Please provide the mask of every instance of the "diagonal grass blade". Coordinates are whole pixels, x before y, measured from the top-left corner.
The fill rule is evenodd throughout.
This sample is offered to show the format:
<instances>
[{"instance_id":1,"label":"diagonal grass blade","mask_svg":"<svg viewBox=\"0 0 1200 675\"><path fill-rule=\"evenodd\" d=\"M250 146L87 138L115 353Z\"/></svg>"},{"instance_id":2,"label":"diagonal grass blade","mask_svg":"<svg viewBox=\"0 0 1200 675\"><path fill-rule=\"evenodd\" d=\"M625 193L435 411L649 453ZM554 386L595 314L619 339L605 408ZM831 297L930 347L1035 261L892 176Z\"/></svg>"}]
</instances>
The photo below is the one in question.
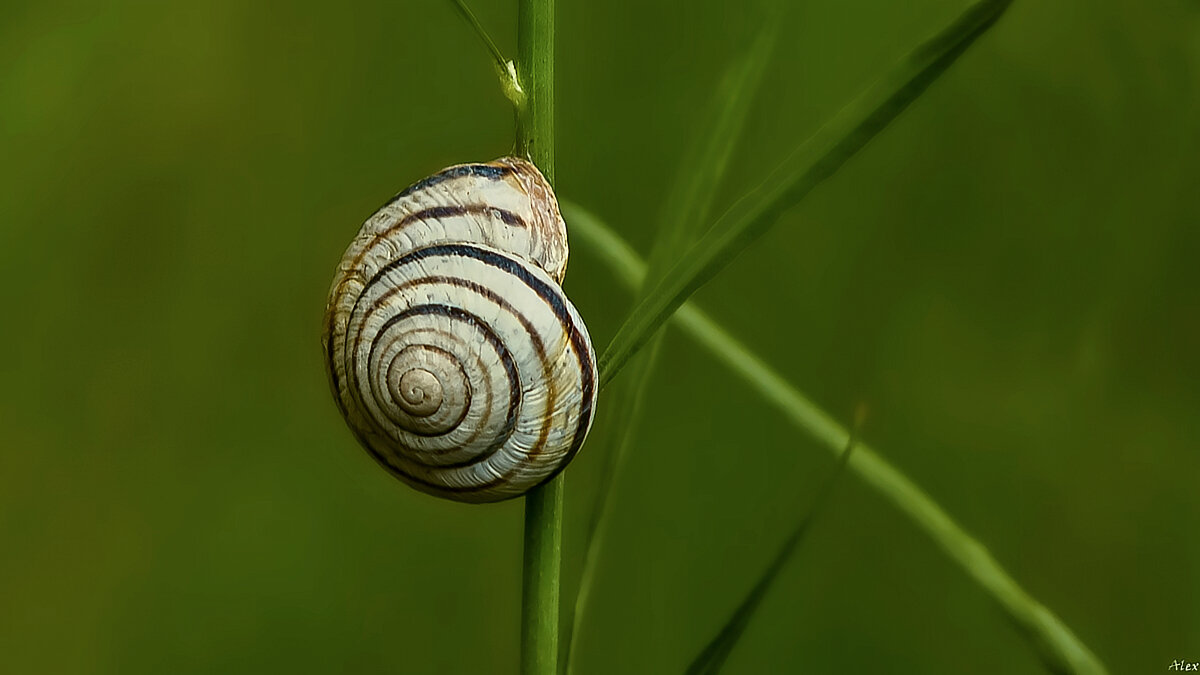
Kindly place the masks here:
<instances>
[{"instance_id":1,"label":"diagonal grass blade","mask_svg":"<svg viewBox=\"0 0 1200 675\"><path fill-rule=\"evenodd\" d=\"M599 360L601 386L607 384L665 321L690 295L727 265L729 261L777 221L778 217L835 172L921 95L979 36L988 31L1012 0L983 0L975 4L943 31L917 48L846 107L800 147L759 186L736 203L676 264L634 309Z\"/></svg>"},{"instance_id":2,"label":"diagonal grass blade","mask_svg":"<svg viewBox=\"0 0 1200 675\"><path fill-rule=\"evenodd\" d=\"M763 27L738 58L727 67L696 135L680 163L681 167L662 207L651 256L648 281L657 280L695 235L711 212L717 187L724 177L730 157L743 128L756 92L776 40L780 6L777 2L763 22ZM617 408L613 415L613 427L619 430L610 452L606 453L605 465L585 537L585 553L578 590L571 608L564 637L564 661L568 675L574 670L574 638L581 630L594 581L595 569L607 529L611 489L623 465L623 461L637 431L646 390L655 365L663 335L657 334L630 365L631 374L619 395L614 397Z\"/></svg>"},{"instance_id":3,"label":"diagonal grass blade","mask_svg":"<svg viewBox=\"0 0 1200 675\"><path fill-rule=\"evenodd\" d=\"M766 596L779 574L798 548L816 517L828 502L834 486L845 471L850 454L853 450L864 415L860 406L856 421L856 426L839 458L838 464L813 498L797 525L785 540L766 569L714 638L700 652L687 669L687 675L714 675L719 672L749 624L761 602Z\"/></svg>"},{"instance_id":4,"label":"diagonal grass blade","mask_svg":"<svg viewBox=\"0 0 1200 675\"><path fill-rule=\"evenodd\" d=\"M915 483L868 445L858 444L848 468L904 514L995 601L1028 640L1050 671L1094 675L1104 675L1108 670L1060 618L1021 587L978 539L966 531ZM686 302L675 316L679 326L774 405L794 425L833 453L844 447L850 434L830 416L697 307ZM597 218L574 203L560 201L573 237L580 237L631 291L637 289L646 275L646 266L633 249Z\"/></svg>"}]
</instances>

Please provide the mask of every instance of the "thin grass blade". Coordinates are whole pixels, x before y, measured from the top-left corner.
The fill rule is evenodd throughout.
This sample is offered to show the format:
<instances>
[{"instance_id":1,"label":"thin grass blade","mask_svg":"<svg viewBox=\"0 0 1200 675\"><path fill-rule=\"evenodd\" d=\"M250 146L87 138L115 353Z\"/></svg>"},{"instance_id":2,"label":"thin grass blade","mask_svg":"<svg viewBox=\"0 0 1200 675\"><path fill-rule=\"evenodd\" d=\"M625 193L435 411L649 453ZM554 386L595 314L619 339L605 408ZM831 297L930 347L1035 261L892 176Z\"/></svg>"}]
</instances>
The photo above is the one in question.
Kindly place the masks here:
<instances>
[{"instance_id":1,"label":"thin grass blade","mask_svg":"<svg viewBox=\"0 0 1200 675\"><path fill-rule=\"evenodd\" d=\"M852 102L787 158L761 185L736 203L676 264L645 299L638 304L605 351L599 362L601 385L607 384L663 323L695 291L727 265L729 261L777 221L778 217L841 167L925 91L980 36L990 28L1010 4L1012 0L984 0L976 4L935 37L925 42Z\"/></svg>"},{"instance_id":2,"label":"thin grass blade","mask_svg":"<svg viewBox=\"0 0 1200 675\"><path fill-rule=\"evenodd\" d=\"M785 540L766 569L717 634L694 659L686 671L687 675L714 675L719 672L734 648L781 571L791 559L817 516L828 502L834 486L845 471L849 457L854 448L863 417L862 408L860 408L855 428L839 458L838 463L803 513L797 525Z\"/></svg>"},{"instance_id":3,"label":"thin grass blade","mask_svg":"<svg viewBox=\"0 0 1200 675\"><path fill-rule=\"evenodd\" d=\"M865 484L889 501L991 597L1021 632L1050 671L1091 675L1106 675L1107 669L1058 616L1023 589L979 540L965 530L922 489L867 444L858 444L848 466ZM848 442L849 433L829 415L695 305L685 302L674 316L676 324L751 386L796 427L833 453L838 451ZM563 199L560 203L572 234L598 255L628 289L635 292L646 276L646 264L634 250L599 219L577 205Z\"/></svg>"},{"instance_id":4,"label":"thin grass blade","mask_svg":"<svg viewBox=\"0 0 1200 675\"><path fill-rule=\"evenodd\" d=\"M464 0L451 0L460 14L474 30L477 36L487 49L493 60L497 75L500 80L502 90L507 99L513 104L516 113L519 109L524 103L524 93L518 80L514 62L505 58L495 42L479 20Z\"/></svg>"},{"instance_id":5,"label":"thin grass blade","mask_svg":"<svg viewBox=\"0 0 1200 675\"><path fill-rule=\"evenodd\" d=\"M715 202L717 191L726 174L731 156L740 138L777 40L783 4L776 2L767 8L762 27L735 60L726 67L705 114L682 159L675 180L662 205L655 241L651 250L648 283L656 282L708 221Z\"/></svg>"},{"instance_id":6,"label":"thin grass blade","mask_svg":"<svg viewBox=\"0 0 1200 675\"><path fill-rule=\"evenodd\" d=\"M503 67L507 62L495 42L487 32L479 20L464 0L451 0L460 14L474 30L479 38L487 49L498 67Z\"/></svg>"},{"instance_id":7,"label":"thin grass blade","mask_svg":"<svg viewBox=\"0 0 1200 675\"><path fill-rule=\"evenodd\" d=\"M670 264L694 237L711 212L717 189L725 173L776 41L780 5L776 2L763 22L763 27L740 56L727 67L696 135L680 163L681 167L662 207L652 251L649 271L650 279L660 278ZM574 671L574 638L581 629L594 582L595 570L607 529L611 490L639 427L644 398L661 346L661 332L630 364L631 375L619 395L610 398L617 403L611 425L618 430L612 449L608 452L585 540L585 554L579 585L564 637L564 661L568 675Z\"/></svg>"}]
</instances>

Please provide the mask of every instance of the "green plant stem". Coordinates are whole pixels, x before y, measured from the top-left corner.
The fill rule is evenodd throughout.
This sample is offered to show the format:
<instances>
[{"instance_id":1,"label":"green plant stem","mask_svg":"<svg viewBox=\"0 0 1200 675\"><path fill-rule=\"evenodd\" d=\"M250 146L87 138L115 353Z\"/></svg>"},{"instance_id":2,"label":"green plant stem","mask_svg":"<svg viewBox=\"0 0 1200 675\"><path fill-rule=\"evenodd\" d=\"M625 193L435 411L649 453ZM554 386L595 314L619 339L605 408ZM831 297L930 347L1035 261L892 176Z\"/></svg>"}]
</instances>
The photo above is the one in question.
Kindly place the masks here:
<instances>
[{"instance_id":1,"label":"green plant stem","mask_svg":"<svg viewBox=\"0 0 1200 675\"><path fill-rule=\"evenodd\" d=\"M1055 614L1029 594L1007 572L980 541L967 532L924 491L867 444L857 444L848 468L906 515L920 529L926 533L943 552L990 595L1033 646L1039 657L1051 672L1102 675L1107 672L1103 664ZM848 444L849 432L691 302L683 303L673 317L674 322L741 377L797 427L835 454ZM630 247L593 215L573 204L559 200L573 236L582 237L630 290L637 291L647 274L646 265Z\"/></svg>"},{"instance_id":2,"label":"green plant stem","mask_svg":"<svg viewBox=\"0 0 1200 675\"><path fill-rule=\"evenodd\" d=\"M526 96L518 108L517 145L518 152L537 165L549 182L554 184L554 0L518 0L519 7L518 24L518 81Z\"/></svg>"},{"instance_id":3,"label":"green plant stem","mask_svg":"<svg viewBox=\"0 0 1200 675\"><path fill-rule=\"evenodd\" d=\"M561 475L532 491L525 498L523 591L522 595L521 670L522 675L554 675L557 669L560 577L563 494L563 480Z\"/></svg>"},{"instance_id":4,"label":"green plant stem","mask_svg":"<svg viewBox=\"0 0 1200 675\"><path fill-rule=\"evenodd\" d=\"M563 494L562 474L530 492L525 498L521 635L521 675L556 675L558 654ZM518 57L516 69L520 86L525 93L517 109L517 150L536 165L552 185L554 181L554 78L553 69L554 47L554 0L518 0Z\"/></svg>"}]
</instances>

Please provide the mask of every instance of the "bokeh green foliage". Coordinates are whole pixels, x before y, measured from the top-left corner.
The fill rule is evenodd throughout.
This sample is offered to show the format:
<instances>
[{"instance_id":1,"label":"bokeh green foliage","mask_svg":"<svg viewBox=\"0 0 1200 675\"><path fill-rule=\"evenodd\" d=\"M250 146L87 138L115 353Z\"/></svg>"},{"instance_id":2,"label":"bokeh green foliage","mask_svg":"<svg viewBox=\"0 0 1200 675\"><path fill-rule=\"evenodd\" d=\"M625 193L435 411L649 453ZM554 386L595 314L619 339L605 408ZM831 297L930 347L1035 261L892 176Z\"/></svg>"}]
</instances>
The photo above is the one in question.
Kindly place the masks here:
<instances>
[{"instance_id":1,"label":"bokeh green foliage","mask_svg":"<svg viewBox=\"0 0 1200 675\"><path fill-rule=\"evenodd\" d=\"M484 51L447 2L255 5L231 3L12 3L0 12L0 298L9 309L0 350L0 649L6 671L88 673L515 672L518 639L521 502L471 507L420 496L389 478L355 447L329 398L316 337L332 268L361 220L402 186L449 163L497 157L511 149L513 120ZM1027 589L1054 610L1116 672L1152 672L1176 658L1200 659L1200 387L1200 196L1200 7L1182 0L1021 3L904 116L695 299L807 394L847 419L859 400L872 408L864 435L982 540ZM643 428L621 475L586 632L578 636L578 673L679 672L745 593L832 462L687 338L670 331L648 396ZM1040 664L984 594L879 497L846 480L730 660L727 672L1037 672ZM733 2L563 3L558 7L558 191L594 211L646 252L661 199L717 76L757 18ZM960 1L885 2L796 2L718 202L726 206L907 49L962 9ZM628 295L594 256L576 244L566 287L602 346L628 311ZM585 451L568 472L565 572L570 596L601 458ZM507 53L512 53L512 2L471 3ZM590 448L606 446L605 401Z\"/></svg>"}]
</instances>

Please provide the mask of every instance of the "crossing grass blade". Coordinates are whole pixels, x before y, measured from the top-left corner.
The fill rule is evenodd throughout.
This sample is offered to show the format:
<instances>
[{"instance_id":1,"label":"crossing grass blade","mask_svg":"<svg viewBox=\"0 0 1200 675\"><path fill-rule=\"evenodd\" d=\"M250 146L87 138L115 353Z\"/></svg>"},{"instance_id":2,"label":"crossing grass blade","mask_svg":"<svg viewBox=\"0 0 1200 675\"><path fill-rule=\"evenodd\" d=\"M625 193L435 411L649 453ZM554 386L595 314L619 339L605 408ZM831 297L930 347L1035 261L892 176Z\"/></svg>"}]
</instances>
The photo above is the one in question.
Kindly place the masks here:
<instances>
[{"instance_id":1,"label":"crossing grass blade","mask_svg":"<svg viewBox=\"0 0 1200 675\"><path fill-rule=\"evenodd\" d=\"M691 144L680 163L680 168L661 208L646 281L658 280L709 218L717 191L744 125L776 40L781 6L776 2L763 21L763 27L739 56L726 69ZM566 673L573 673L575 655L574 638L581 630L594 581L595 570L607 529L611 490L638 429L646 390L660 350L662 337L660 332L630 365L631 375L618 395L610 398L618 406L612 417L612 428L617 429L611 449L605 453L606 461L586 534L585 555L578 588L563 637Z\"/></svg>"},{"instance_id":2,"label":"crossing grass blade","mask_svg":"<svg viewBox=\"0 0 1200 675\"><path fill-rule=\"evenodd\" d=\"M870 446L860 443L848 463L849 470L893 505L915 525L1002 609L1051 672L1103 675L1108 672L1102 663L1057 615L1022 588L979 540L961 527L946 511L916 484ZM848 443L849 433L845 428L694 304L684 303L674 317L676 324L754 389L799 430L833 453L838 451ZM559 200L574 240L596 254L628 289L635 292L646 276L646 264L634 250L593 214L567 200Z\"/></svg>"},{"instance_id":3,"label":"crossing grass blade","mask_svg":"<svg viewBox=\"0 0 1200 675\"><path fill-rule=\"evenodd\" d=\"M860 407L856 420L855 428L839 458L838 463L802 515L796 526L782 544L766 569L720 630L691 663L686 671L687 675L714 675L720 671L780 573L793 556L818 515L828 502L834 486L845 471L850 454L854 448L864 416L864 408Z\"/></svg>"},{"instance_id":4,"label":"crossing grass blade","mask_svg":"<svg viewBox=\"0 0 1200 675\"><path fill-rule=\"evenodd\" d=\"M605 386L690 295L725 267L741 251L776 222L781 215L839 169L926 90L974 41L991 27L1010 4L1011 0L984 0L972 6L944 30L912 51L908 56L844 108L784 161L761 185L733 205L696 244L688 250L631 313L599 360L601 386Z\"/></svg>"}]
</instances>

